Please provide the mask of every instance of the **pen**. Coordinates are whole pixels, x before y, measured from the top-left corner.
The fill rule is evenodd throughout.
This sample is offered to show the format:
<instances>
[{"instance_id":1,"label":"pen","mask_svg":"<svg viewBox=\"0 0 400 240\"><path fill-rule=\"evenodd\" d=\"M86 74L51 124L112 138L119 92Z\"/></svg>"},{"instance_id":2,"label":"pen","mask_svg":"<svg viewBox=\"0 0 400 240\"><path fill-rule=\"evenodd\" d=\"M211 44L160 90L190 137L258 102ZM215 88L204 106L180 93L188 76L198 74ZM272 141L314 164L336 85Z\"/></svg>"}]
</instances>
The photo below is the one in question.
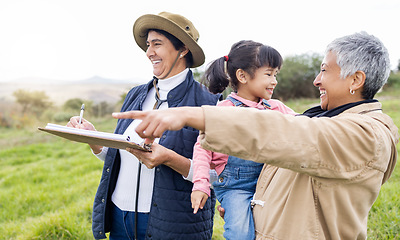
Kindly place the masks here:
<instances>
[{"instance_id":1,"label":"pen","mask_svg":"<svg viewBox=\"0 0 400 240\"><path fill-rule=\"evenodd\" d=\"M82 119L85 106L86 105L82 104L80 113L79 124L81 124L82 123Z\"/></svg>"}]
</instances>

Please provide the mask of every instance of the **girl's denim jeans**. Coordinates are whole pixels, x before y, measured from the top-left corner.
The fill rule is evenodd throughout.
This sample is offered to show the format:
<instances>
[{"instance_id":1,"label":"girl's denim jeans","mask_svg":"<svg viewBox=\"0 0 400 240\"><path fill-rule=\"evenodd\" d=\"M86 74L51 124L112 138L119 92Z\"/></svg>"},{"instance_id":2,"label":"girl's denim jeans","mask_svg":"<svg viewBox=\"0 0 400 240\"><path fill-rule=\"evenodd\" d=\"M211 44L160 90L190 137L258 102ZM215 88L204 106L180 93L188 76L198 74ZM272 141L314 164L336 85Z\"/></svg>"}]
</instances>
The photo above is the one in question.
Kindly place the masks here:
<instances>
[{"instance_id":1,"label":"girl's denim jeans","mask_svg":"<svg viewBox=\"0 0 400 240\"><path fill-rule=\"evenodd\" d=\"M245 160L235 157L229 156L227 165L221 174L219 175L218 180L213 183L214 190L217 198L221 205L225 210L224 221L225 219L224 230L224 238L229 240L230 239L253 240L255 237L255 231L252 210L250 202L255 192L256 185L258 178L263 166L263 164Z\"/></svg>"}]
</instances>

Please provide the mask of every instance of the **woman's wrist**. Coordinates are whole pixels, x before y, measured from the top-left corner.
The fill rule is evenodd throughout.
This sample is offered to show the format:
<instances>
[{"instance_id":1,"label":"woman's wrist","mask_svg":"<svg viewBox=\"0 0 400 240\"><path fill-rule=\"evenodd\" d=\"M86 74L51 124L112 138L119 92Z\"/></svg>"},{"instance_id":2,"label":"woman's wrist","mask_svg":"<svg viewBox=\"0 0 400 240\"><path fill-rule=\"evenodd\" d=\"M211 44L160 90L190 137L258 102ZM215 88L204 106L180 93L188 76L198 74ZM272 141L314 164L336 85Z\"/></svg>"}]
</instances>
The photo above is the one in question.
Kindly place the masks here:
<instances>
[{"instance_id":1,"label":"woman's wrist","mask_svg":"<svg viewBox=\"0 0 400 240\"><path fill-rule=\"evenodd\" d=\"M167 155L166 160L163 164L173 169L177 172L181 174L182 176L187 177L189 173L190 169L191 163L189 159L185 157L180 155L172 150L168 149L167 150Z\"/></svg>"},{"instance_id":2,"label":"woman's wrist","mask_svg":"<svg viewBox=\"0 0 400 240\"><path fill-rule=\"evenodd\" d=\"M185 126L189 126L199 130L204 131L205 127L205 118L203 110L201 107L181 107L181 116L183 116Z\"/></svg>"},{"instance_id":3,"label":"woman's wrist","mask_svg":"<svg viewBox=\"0 0 400 240\"><path fill-rule=\"evenodd\" d=\"M101 153L102 149L102 146L96 145L90 145L89 143L90 148L91 148L93 153L96 154L97 154Z\"/></svg>"},{"instance_id":4,"label":"woman's wrist","mask_svg":"<svg viewBox=\"0 0 400 240\"><path fill-rule=\"evenodd\" d=\"M181 157L183 157L172 150L171 149L167 149L166 160L164 163L164 165L166 165L170 167L172 167L177 164L179 163L179 158Z\"/></svg>"}]
</instances>

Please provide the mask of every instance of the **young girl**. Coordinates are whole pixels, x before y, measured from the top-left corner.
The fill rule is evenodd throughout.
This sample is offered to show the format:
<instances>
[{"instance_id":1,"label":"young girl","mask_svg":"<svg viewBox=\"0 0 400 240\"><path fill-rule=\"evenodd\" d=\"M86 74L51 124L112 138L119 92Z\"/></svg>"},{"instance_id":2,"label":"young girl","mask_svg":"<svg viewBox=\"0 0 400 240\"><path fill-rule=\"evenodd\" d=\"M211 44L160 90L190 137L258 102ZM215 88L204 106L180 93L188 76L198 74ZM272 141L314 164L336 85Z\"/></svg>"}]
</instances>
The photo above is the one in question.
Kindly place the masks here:
<instances>
[{"instance_id":1,"label":"young girl","mask_svg":"<svg viewBox=\"0 0 400 240\"><path fill-rule=\"evenodd\" d=\"M254 194L257 180L263 166L262 164L219 153L213 152L203 149L198 141L195 145L193 157L194 165L193 191L191 197L192 205L195 214L204 205L210 193L210 180L209 169L215 169L218 175L218 181L212 183L218 200L225 211L224 238L229 239L255 239L254 225L251 206L250 202ZM220 106L250 107L262 110L276 110L288 114L295 114L293 110L289 108L279 101L270 99L277 84L276 77L282 64L282 58L278 51L271 47L252 41L240 41L232 46L229 54L214 61L206 71L206 80L210 91L214 93L222 93L229 84L234 91L226 99L217 105Z\"/></svg>"}]
</instances>

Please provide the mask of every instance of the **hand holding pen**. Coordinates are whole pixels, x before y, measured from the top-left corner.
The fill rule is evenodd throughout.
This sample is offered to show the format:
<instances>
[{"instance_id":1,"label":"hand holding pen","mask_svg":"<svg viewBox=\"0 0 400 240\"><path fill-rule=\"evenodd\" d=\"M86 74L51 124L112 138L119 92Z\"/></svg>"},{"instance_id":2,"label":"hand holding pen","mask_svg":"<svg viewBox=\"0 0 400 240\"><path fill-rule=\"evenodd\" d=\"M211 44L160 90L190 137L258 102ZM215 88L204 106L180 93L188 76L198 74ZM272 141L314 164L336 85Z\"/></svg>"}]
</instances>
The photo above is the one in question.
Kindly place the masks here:
<instances>
[{"instance_id":1,"label":"hand holding pen","mask_svg":"<svg viewBox=\"0 0 400 240\"><path fill-rule=\"evenodd\" d=\"M83 129L89 130L96 131L96 130L92 123L83 118L83 114L85 109L85 107L83 103L80 111L80 115L78 116L71 117L70 120L67 124L68 127Z\"/></svg>"},{"instance_id":2,"label":"hand holding pen","mask_svg":"<svg viewBox=\"0 0 400 240\"><path fill-rule=\"evenodd\" d=\"M66 126L68 127L82 129L94 131L96 131L94 125L85 119L84 120L83 115L85 108L84 104L82 104L79 116L75 116L71 117L69 122L68 122ZM93 153L97 154L101 152L102 150L102 146L97 145L93 145L89 144L93 152Z\"/></svg>"},{"instance_id":3,"label":"hand holding pen","mask_svg":"<svg viewBox=\"0 0 400 240\"><path fill-rule=\"evenodd\" d=\"M85 106L86 105L82 104L80 114L79 120L79 124L82 124L82 119L85 108Z\"/></svg>"}]
</instances>

